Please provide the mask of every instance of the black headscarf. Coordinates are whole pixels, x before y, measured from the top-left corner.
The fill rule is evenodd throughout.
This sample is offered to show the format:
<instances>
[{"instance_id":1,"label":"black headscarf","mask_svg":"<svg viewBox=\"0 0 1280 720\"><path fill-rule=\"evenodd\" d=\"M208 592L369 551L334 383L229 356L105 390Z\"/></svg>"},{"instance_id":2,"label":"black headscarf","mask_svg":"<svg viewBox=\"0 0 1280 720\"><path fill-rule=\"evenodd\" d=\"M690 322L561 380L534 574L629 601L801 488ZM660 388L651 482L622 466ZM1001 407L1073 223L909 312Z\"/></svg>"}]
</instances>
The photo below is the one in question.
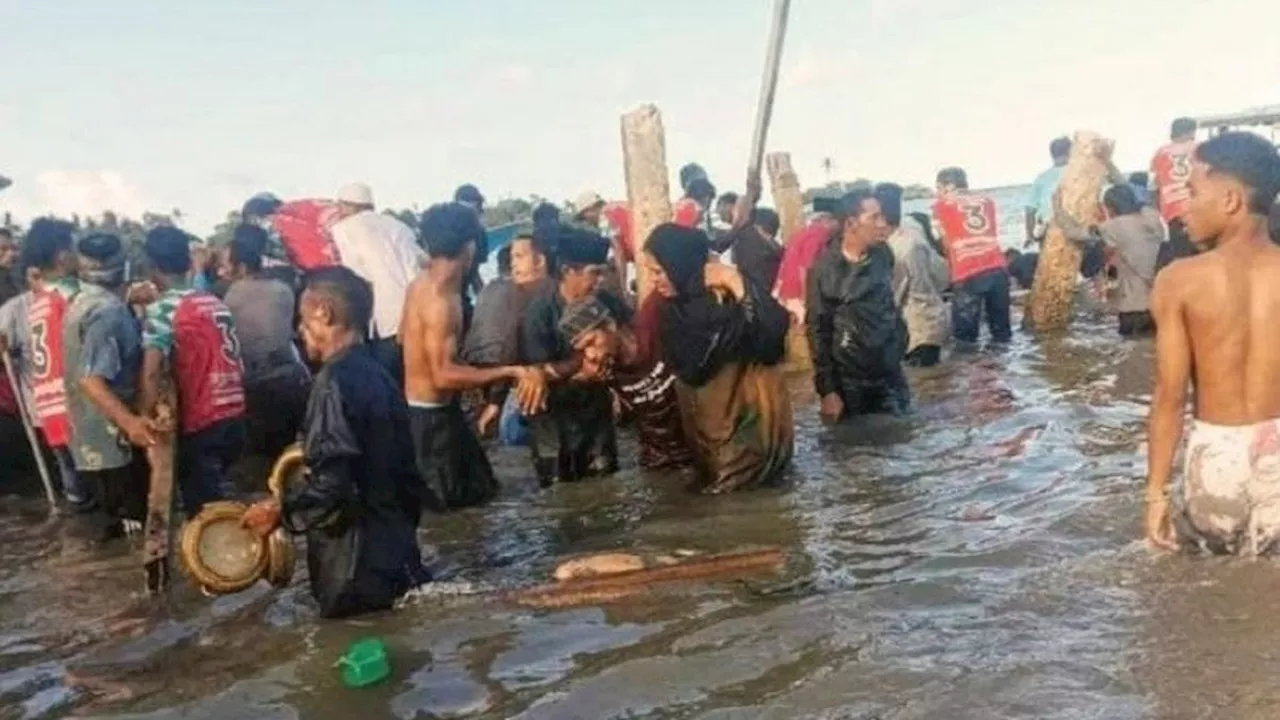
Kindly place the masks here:
<instances>
[{"instance_id":1,"label":"black headscarf","mask_svg":"<svg viewBox=\"0 0 1280 720\"><path fill-rule=\"evenodd\" d=\"M668 223L656 227L645 246L663 269L676 291L676 296L664 304L660 317L660 333L663 357L674 373L681 381L697 387L705 384L727 364L741 359L746 317L736 302L722 299L705 287L705 268L709 255L709 240L704 232Z\"/></svg>"}]
</instances>

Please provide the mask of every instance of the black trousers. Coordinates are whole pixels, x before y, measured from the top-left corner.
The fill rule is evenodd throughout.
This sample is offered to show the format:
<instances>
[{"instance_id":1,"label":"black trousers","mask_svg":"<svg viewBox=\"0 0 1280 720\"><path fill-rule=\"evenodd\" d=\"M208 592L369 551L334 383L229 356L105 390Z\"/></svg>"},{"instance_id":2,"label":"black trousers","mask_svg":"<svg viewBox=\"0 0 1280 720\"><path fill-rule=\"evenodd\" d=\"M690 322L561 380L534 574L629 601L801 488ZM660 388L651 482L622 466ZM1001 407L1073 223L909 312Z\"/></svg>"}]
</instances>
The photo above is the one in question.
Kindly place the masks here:
<instances>
[{"instance_id":1,"label":"black trousers","mask_svg":"<svg viewBox=\"0 0 1280 720\"><path fill-rule=\"evenodd\" d=\"M1152 335L1155 331L1155 323L1150 313L1146 311L1124 312L1118 314L1119 332L1121 336L1128 338L1137 338Z\"/></svg>"},{"instance_id":2,"label":"black trousers","mask_svg":"<svg viewBox=\"0 0 1280 720\"><path fill-rule=\"evenodd\" d=\"M926 344L918 346L907 354L903 360L904 364L910 367L930 367L935 366L940 362L941 352L941 347L938 345Z\"/></svg>"},{"instance_id":3,"label":"black trousers","mask_svg":"<svg viewBox=\"0 0 1280 720\"><path fill-rule=\"evenodd\" d=\"M474 432L464 416L457 402L445 406L428 408L410 406L409 411L410 426L418 470L429 491L428 504L437 511L480 505L496 496L499 486L487 457Z\"/></svg>"}]
</instances>

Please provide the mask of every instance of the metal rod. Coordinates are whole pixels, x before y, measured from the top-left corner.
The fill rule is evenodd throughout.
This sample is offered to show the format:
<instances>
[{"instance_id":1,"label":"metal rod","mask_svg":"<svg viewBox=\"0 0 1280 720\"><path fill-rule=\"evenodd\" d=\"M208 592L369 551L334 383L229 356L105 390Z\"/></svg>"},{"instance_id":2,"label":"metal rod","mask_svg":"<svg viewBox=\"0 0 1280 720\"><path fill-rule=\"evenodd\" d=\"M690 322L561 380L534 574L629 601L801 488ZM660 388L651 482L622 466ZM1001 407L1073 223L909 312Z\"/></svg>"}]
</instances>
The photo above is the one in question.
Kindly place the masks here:
<instances>
[{"instance_id":1,"label":"metal rod","mask_svg":"<svg viewBox=\"0 0 1280 720\"><path fill-rule=\"evenodd\" d=\"M751 174L757 173L761 169L777 84L778 73L790 4L790 0L775 0L774 12L757 110L749 168Z\"/></svg>"},{"instance_id":2,"label":"metal rod","mask_svg":"<svg viewBox=\"0 0 1280 720\"><path fill-rule=\"evenodd\" d=\"M9 354L5 351L1 353L4 369L17 406L22 423L42 481L51 512L56 514L58 507L56 494L27 409Z\"/></svg>"}]
</instances>

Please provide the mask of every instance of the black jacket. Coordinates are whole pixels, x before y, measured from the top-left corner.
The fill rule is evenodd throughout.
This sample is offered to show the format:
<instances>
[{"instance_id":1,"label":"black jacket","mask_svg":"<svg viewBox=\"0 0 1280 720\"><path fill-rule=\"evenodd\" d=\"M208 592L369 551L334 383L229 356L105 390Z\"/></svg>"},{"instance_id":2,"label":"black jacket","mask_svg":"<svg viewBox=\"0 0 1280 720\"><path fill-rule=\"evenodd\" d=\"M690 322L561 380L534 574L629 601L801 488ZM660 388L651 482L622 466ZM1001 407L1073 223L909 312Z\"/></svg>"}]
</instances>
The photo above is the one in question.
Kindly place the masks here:
<instances>
[{"instance_id":1,"label":"black jacket","mask_svg":"<svg viewBox=\"0 0 1280 720\"><path fill-rule=\"evenodd\" d=\"M390 608L398 596L429 578L422 564L416 533L426 488L416 471L406 403L394 380L361 343L330 359L314 379L303 427L304 456L310 479L285 497L282 516L287 530L307 536L307 560L312 589L323 617L341 617Z\"/></svg>"},{"instance_id":2,"label":"black jacket","mask_svg":"<svg viewBox=\"0 0 1280 720\"><path fill-rule=\"evenodd\" d=\"M807 276L806 327L813 362L815 391L821 396L840 391L842 385L858 384L896 377L900 370L908 339L907 327L894 300L892 279L894 262L891 250L885 245L874 245L860 262L851 262L846 258L837 239L829 245L810 268Z\"/></svg>"}]
</instances>

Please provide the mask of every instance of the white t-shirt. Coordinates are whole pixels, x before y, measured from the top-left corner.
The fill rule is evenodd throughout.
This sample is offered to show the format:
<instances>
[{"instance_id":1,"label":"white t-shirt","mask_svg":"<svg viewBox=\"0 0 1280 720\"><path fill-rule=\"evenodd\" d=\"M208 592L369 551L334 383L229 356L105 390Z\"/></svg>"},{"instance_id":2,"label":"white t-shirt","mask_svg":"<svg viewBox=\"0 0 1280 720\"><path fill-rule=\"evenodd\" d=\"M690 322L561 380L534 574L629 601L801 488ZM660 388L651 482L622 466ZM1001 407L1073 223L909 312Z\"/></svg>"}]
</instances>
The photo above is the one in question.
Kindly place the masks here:
<instances>
[{"instance_id":1,"label":"white t-shirt","mask_svg":"<svg viewBox=\"0 0 1280 720\"><path fill-rule=\"evenodd\" d=\"M397 335L407 289L425 260L425 253L417 244L413 229L394 217L373 211L363 211L337 222L331 229L332 237L337 247L343 264L372 284L374 301L372 330L380 337L386 338Z\"/></svg>"}]
</instances>

